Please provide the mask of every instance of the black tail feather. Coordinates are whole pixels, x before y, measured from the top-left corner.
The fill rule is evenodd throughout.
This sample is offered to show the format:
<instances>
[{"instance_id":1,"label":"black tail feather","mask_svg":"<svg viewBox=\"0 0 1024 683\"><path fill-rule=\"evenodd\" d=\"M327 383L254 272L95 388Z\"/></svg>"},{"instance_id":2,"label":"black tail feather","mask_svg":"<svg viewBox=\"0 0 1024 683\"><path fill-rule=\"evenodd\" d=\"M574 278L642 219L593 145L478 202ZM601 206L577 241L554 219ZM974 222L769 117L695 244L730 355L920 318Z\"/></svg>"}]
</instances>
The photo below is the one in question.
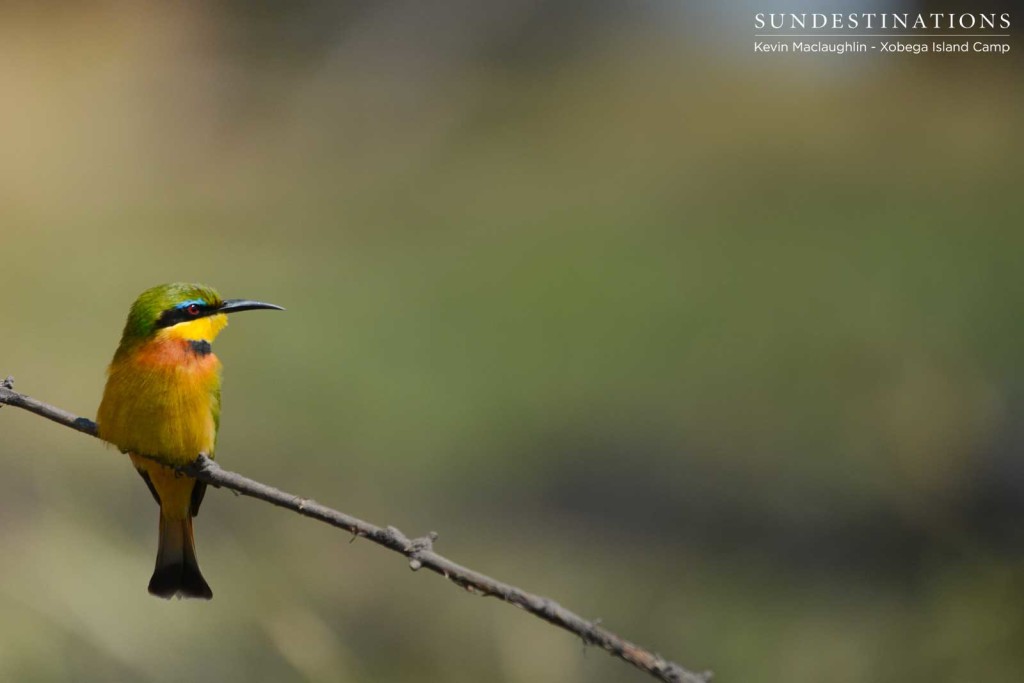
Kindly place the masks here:
<instances>
[{"instance_id":1,"label":"black tail feather","mask_svg":"<svg viewBox=\"0 0 1024 683\"><path fill-rule=\"evenodd\" d=\"M195 552L191 515L182 519L169 519L161 513L160 524L160 539L156 566L148 587L150 594L167 599L177 596L210 600L213 596L212 591L200 572Z\"/></svg>"}]
</instances>

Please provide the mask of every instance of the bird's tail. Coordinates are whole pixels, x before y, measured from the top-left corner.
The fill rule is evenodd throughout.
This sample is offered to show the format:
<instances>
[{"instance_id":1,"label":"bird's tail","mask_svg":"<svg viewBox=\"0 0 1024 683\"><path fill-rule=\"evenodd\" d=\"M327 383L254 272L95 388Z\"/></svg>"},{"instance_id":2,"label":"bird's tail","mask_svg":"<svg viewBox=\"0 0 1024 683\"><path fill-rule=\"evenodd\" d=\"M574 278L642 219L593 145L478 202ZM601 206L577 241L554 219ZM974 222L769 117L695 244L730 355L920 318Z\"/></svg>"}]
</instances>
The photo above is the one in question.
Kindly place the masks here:
<instances>
[{"instance_id":1,"label":"bird's tail","mask_svg":"<svg viewBox=\"0 0 1024 683\"><path fill-rule=\"evenodd\" d=\"M173 519L166 516L161 508L159 534L159 546L155 570L149 583L148 590L150 594L168 599L178 595L189 598L212 599L212 591L200 572L196 557L191 515L186 513L183 519Z\"/></svg>"}]
</instances>

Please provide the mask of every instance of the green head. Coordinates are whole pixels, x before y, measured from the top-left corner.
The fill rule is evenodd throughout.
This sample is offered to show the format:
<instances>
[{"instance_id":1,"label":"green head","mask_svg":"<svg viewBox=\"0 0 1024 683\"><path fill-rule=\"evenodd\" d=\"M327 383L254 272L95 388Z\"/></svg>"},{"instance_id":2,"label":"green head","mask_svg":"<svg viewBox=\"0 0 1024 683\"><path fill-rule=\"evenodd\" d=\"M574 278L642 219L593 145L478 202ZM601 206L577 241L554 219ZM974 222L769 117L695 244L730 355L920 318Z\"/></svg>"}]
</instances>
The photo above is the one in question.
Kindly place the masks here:
<instances>
[{"instance_id":1,"label":"green head","mask_svg":"<svg viewBox=\"0 0 1024 683\"><path fill-rule=\"evenodd\" d=\"M226 314L245 310L264 309L284 310L278 306L257 301L238 299L224 299L212 288L201 284L171 283L153 287L140 294L130 309L121 340L121 348L160 337L211 341L227 323Z\"/></svg>"}]
</instances>

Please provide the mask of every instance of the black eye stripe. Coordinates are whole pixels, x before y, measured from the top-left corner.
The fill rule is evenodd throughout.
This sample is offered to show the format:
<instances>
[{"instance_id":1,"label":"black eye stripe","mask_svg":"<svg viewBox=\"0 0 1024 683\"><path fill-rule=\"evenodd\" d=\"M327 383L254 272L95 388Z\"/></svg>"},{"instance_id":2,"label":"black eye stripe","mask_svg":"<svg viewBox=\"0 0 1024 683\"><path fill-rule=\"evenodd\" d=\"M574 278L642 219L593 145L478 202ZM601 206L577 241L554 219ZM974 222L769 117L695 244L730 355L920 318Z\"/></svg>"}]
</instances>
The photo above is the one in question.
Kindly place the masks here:
<instances>
[{"instance_id":1,"label":"black eye stripe","mask_svg":"<svg viewBox=\"0 0 1024 683\"><path fill-rule=\"evenodd\" d=\"M192 304L185 307L175 307L163 311L157 321L156 328L158 329L172 326L179 323L197 319L216 312L217 308L204 304ZM197 309L195 313L190 312L193 306Z\"/></svg>"}]
</instances>

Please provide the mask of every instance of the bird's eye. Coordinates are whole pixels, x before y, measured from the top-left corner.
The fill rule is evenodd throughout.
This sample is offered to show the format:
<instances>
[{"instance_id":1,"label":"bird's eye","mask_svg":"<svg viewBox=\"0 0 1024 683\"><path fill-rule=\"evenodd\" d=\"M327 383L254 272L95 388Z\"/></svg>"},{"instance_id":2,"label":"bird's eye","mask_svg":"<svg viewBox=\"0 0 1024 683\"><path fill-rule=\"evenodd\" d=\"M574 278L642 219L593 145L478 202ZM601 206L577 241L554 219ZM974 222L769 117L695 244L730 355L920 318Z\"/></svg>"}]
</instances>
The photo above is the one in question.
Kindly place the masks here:
<instances>
[{"instance_id":1,"label":"bird's eye","mask_svg":"<svg viewBox=\"0 0 1024 683\"><path fill-rule=\"evenodd\" d=\"M186 306L186 310L189 315L196 316L200 313L200 308L198 304L193 303Z\"/></svg>"}]
</instances>

